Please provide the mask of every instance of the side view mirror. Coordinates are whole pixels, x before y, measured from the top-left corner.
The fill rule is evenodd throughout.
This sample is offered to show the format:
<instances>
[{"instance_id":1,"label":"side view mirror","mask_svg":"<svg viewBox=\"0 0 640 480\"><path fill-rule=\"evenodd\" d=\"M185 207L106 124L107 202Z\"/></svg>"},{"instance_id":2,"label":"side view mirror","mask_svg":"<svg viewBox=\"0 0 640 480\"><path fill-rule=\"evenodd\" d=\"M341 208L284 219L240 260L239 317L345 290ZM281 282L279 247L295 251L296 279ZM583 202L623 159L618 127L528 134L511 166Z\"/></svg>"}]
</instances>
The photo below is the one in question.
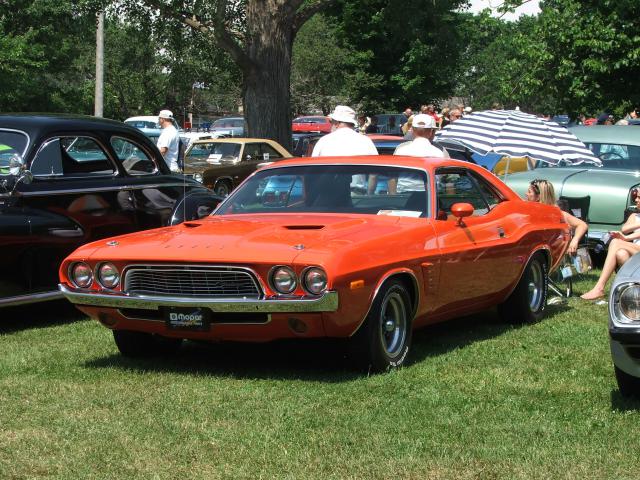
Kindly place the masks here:
<instances>
[{"instance_id":1,"label":"side view mirror","mask_svg":"<svg viewBox=\"0 0 640 480\"><path fill-rule=\"evenodd\" d=\"M458 219L458 225L463 225L463 218L471 216L474 212L474 206L468 203L456 203L452 205L451 210L452 215Z\"/></svg>"}]
</instances>

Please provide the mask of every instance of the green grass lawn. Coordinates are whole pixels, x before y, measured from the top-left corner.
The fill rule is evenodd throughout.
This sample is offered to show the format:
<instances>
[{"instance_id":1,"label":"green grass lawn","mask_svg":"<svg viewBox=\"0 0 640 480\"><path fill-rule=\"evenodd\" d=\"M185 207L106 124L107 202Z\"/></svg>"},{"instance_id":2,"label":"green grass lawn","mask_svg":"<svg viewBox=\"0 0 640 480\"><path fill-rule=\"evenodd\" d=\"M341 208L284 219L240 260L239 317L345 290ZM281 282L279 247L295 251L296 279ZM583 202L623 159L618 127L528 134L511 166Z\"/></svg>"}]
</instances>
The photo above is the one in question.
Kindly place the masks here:
<instances>
[{"instance_id":1,"label":"green grass lawn","mask_svg":"<svg viewBox=\"0 0 640 480\"><path fill-rule=\"evenodd\" d=\"M409 365L393 373L368 377L354 373L334 357L332 345L322 342L285 342L263 345L209 345L190 343L174 358L134 361L119 356L109 331L60 303L3 310L0 326L0 479L54 478L63 479L146 479L285 478L422 479L639 478L640 403L622 398L617 391L608 347L607 307L571 298L567 304L550 306L546 319L537 324L515 327L502 324L494 311L417 331ZM577 286L576 293L583 293L595 280L594 273Z\"/></svg>"}]
</instances>

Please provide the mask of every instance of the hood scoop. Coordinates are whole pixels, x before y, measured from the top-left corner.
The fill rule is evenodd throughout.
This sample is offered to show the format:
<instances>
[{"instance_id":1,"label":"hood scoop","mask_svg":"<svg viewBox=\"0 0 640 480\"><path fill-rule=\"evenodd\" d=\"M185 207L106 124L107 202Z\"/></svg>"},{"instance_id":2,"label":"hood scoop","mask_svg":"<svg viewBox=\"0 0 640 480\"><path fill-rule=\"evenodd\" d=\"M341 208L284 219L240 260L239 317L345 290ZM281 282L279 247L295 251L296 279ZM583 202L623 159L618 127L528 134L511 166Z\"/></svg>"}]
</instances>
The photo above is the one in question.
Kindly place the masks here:
<instances>
[{"instance_id":1,"label":"hood scoop","mask_svg":"<svg viewBox=\"0 0 640 480\"><path fill-rule=\"evenodd\" d=\"M319 230L324 228L326 226L322 225L288 225L283 228L285 228L289 230Z\"/></svg>"}]
</instances>

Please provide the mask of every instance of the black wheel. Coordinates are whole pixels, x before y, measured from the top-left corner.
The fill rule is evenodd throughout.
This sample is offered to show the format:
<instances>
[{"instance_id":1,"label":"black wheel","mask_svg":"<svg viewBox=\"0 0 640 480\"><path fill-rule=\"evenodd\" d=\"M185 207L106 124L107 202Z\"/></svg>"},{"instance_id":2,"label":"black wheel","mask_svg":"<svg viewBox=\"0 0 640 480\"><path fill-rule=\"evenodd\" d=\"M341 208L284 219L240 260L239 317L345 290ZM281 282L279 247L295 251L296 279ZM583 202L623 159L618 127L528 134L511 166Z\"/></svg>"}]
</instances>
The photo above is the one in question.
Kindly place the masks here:
<instances>
[{"instance_id":1,"label":"black wheel","mask_svg":"<svg viewBox=\"0 0 640 480\"><path fill-rule=\"evenodd\" d=\"M531 259L527 265L519 282L514 290L504 303L499 306L499 313L504 320L511 323L529 323L538 321L543 317L547 301L548 287L548 269L547 264L542 254L536 253Z\"/></svg>"},{"instance_id":2,"label":"black wheel","mask_svg":"<svg viewBox=\"0 0 640 480\"><path fill-rule=\"evenodd\" d=\"M640 398L640 378L635 377L626 373L614 365L616 379L620 392L623 396L628 397Z\"/></svg>"},{"instance_id":3,"label":"black wheel","mask_svg":"<svg viewBox=\"0 0 640 480\"><path fill-rule=\"evenodd\" d=\"M231 186L228 181L223 180L216 183L214 188L214 192L218 195L222 197L224 197L228 196L231 190Z\"/></svg>"},{"instance_id":4,"label":"black wheel","mask_svg":"<svg viewBox=\"0 0 640 480\"><path fill-rule=\"evenodd\" d=\"M412 335L412 308L409 294L403 283L397 280L390 280L380 290L365 321L350 340L350 359L358 367L373 372L381 372L402 366L405 361L409 351Z\"/></svg>"},{"instance_id":5,"label":"black wheel","mask_svg":"<svg viewBox=\"0 0 640 480\"><path fill-rule=\"evenodd\" d=\"M121 330L114 330L113 335L116 345L123 356L131 357L146 357L173 354L181 347L182 339L176 338L170 338L150 333Z\"/></svg>"}]
</instances>

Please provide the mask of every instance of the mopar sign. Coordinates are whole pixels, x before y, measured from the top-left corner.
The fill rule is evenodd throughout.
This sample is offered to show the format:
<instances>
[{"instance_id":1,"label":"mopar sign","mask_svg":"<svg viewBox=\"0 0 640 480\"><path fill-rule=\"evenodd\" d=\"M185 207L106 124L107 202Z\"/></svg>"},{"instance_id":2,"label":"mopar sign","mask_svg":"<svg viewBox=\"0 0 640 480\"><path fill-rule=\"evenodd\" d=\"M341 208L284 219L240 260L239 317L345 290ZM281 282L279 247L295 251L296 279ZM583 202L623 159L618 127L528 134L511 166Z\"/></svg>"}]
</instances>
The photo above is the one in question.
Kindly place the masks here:
<instances>
[{"instance_id":1,"label":"mopar sign","mask_svg":"<svg viewBox=\"0 0 640 480\"><path fill-rule=\"evenodd\" d=\"M203 317L202 313L196 313L188 314L170 312L169 319L173 324L178 325L186 326L199 325L202 323Z\"/></svg>"},{"instance_id":2,"label":"mopar sign","mask_svg":"<svg viewBox=\"0 0 640 480\"><path fill-rule=\"evenodd\" d=\"M168 328L173 329L202 330L208 330L209 320L207 314L207 312L200 309L192 309L190 310L184 311L169 310L166 314L165 319Z\"/></svg>"}]
</instances>

